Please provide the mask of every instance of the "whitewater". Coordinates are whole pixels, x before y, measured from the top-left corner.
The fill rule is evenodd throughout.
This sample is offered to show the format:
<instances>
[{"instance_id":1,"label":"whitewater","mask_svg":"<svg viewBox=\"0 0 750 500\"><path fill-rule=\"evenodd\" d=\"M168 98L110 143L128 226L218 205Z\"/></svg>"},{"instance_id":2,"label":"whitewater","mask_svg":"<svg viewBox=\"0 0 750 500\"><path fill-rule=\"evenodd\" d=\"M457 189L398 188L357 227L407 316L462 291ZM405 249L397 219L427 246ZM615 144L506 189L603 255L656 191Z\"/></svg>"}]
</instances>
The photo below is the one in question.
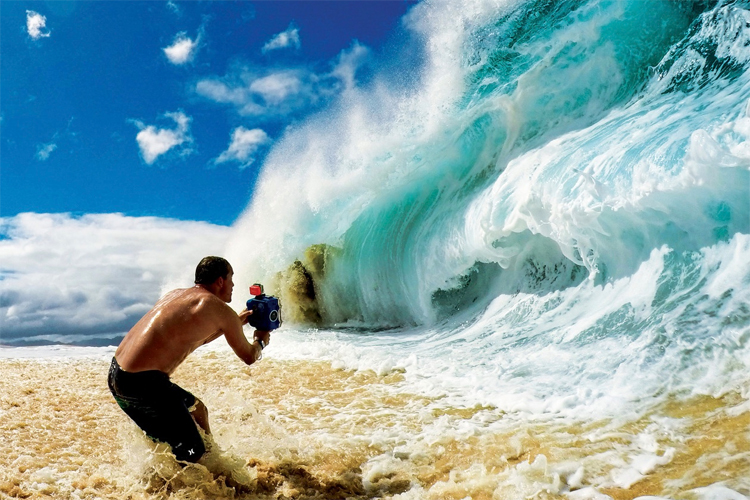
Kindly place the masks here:
<instances>
[{"instance_id":1,"label":"whitewater","mask_svg":"<svg viewBox=\"0 0 750 500\"><path fill-rule=\"evenodd\" d=\"M534 2L518 4L419 5L408 19L425 39L427 63L417 89L394 90L382 81L366 92L352 90L334 116L325 115L288 134L267 162L254 201L238 223L228 252L240 275L273 281L285 300L285 317L338 329L337 339L379 355L362 357L408 368L427 358L417 371L450 384L459 393L508 410L609 414L653 394L722 393L747 383L750 258L750 79L745 68L750 60L750 15L742 3L695 4L651 2L646 16L641 2Z\"/></svg>"},{"instance_id":2,"label":"whitewater","mask_svg":"<svg viewBox=\"0 0 750 500\"><path fill-rule=\"evenodd\" d=\"M504 1L424 2L409 10L397 39L404 53L361 86L353 73L340 100L323 112L289 128L266 159L249 207L235 224L226 251L238 284L260 281L281 298L285 321L257 366L241 367L226 346L214 345L195 352L174 377L201 397L212 411L216 455L210 465L179 469L117 414L103 384L86 389L91 396L69 405L63 389L57 406L112 421L100 429L117 437L110 442L91 437L86 449L58 454L27 434L5 461L0 496L191 498L602 499L747 499L750 495L750 3L739 1ZM112 347L5 350L0 363L15 383L7 383L1 415L21 414L2 423L6 435L21 436L35 412L23 402L22 391L45 392L30 368L42 365L60 377L104 375ZM87 473L63 465L72 456Z\"/></svg>"}]
</instances>

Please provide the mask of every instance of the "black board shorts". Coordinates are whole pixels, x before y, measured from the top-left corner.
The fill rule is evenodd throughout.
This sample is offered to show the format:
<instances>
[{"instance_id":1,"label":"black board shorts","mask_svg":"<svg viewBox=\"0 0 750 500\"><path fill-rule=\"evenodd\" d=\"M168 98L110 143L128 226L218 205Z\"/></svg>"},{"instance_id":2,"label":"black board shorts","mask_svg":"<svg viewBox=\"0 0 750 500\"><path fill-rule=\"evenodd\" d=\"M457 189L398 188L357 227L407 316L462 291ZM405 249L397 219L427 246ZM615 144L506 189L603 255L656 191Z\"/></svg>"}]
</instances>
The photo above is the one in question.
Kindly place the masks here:
<instances>
[{"instance_id":1,"label":"black board shorts","mask_svg":"<svg viewBox=\"0 0 750 500\"><path fill-rule=\"evenodd\" d=\"M194 395L171 382L167 374L157 370L152 370L133 373L124 371L113 357L109 372L108 381L109 388L119 406L151 439L169 444L178 460L192 462L197 462L205 452L205 445L189 410L197 401Z\"/></svg>"}]
</instances>

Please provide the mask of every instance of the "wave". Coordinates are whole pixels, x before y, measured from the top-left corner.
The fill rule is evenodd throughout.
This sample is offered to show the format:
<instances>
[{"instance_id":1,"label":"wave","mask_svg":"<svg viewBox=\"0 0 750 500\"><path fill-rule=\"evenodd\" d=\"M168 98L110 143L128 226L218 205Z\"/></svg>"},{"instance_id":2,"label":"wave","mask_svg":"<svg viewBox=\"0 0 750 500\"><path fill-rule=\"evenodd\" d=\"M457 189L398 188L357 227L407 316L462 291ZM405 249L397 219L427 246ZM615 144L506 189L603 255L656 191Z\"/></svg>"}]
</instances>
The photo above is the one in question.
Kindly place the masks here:
<instances>
[{"instance_id":1,"label":"wave","mask_svg":"<svg viewBox=\"0 0 750 500\"><path fill-rule=\"evenodd\" d=\"M592 280L602 286L633 274L652 252L665 246L678 253L697 251L750 230L750 105L748 10L742 2L653 2L645 13L640 2L561 2L532 1L497 9L480 1L459 12L446 5L418 5L407 21L426 54L418 84L409 90L391 83L398 75L382 75L371 87L346 93L336 110L288 133L269 156L251 205L238 222L229 252L241 275L273 281L284 302L288 317L317 324L357 324L377 328L432 324L455 312L480 312L496 297L521 291L551 292Z\"/></svg>"}]
</instances>

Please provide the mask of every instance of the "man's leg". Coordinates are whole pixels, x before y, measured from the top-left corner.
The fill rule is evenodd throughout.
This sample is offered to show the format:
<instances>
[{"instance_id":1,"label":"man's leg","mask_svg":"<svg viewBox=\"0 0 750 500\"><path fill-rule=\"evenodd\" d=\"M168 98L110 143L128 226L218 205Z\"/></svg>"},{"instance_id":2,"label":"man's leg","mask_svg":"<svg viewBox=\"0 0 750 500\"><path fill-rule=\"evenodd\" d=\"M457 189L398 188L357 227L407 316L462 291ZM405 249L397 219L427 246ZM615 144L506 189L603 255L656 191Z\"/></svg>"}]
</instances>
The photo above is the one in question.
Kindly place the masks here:
<instances>
[{"instance_id":1,"label":"man's leg","mask_svg":"<svg viewBox=\"0 0 750 500\"><path fill-rule=\"evenodd\" d=\"M170 444L177 459L190 462L197 462L206 451L204 441L200 434L198 426L206 430L208 426L208 419L207 410L197 397L175 384L171 382L172 397L167 398L175 403L162 410L160 421L165 424L165 432L164 437L156 436L157 438Z\"/></svg>"},{"instance_id":2,"label":"man's leg","mask_svg":"<svg viewBox=\"0 0 750 500\"><path fill-rule=\"evenodd\" d=\"M212 434L211 433L209 425L208 412L207 408L202 402L202 401L196 398L191 414L196 423L208 434Z\"/></svg>"}]
</instances>

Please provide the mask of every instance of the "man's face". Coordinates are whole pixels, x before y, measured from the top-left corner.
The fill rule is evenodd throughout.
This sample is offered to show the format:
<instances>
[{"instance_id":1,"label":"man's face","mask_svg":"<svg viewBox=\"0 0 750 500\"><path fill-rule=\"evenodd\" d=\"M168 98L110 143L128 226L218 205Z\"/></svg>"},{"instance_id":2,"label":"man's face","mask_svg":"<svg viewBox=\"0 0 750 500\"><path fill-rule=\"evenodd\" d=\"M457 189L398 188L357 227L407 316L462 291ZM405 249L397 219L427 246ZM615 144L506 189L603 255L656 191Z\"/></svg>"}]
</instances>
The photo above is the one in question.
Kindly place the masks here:
<instances>
[{"instance_id":1,"label":"man's face","mask_svg":"<svg viewBox=\"0 0 750 500\"><path fill-rule=\"evenodd\" d=\"M231 267L230 268L226 278L224 279L224 283L218 295L225 302L229 303L232 299L232 293L234 285L233 278L233 271Z\"/></svg>"}]
</instances>

